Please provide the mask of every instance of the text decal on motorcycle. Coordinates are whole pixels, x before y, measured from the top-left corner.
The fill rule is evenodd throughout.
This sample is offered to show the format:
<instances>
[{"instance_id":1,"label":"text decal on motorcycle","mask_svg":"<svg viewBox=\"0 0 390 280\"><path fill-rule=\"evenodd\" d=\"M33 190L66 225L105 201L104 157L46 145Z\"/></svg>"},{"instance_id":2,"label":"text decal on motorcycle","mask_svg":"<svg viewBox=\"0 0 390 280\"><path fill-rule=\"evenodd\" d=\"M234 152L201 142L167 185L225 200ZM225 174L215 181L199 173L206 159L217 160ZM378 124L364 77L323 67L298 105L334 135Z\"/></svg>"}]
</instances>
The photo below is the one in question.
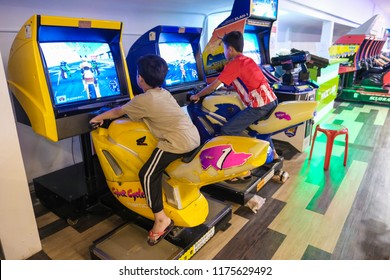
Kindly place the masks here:
<instances>
[{"instance_id":1,"label":"text decal on motorcycle","mask_svg":"<svg viewBox=\"0 0 390 280\"><path fill-rule=\"evenodd\" d=\"M231 145L220 145L205 149L201 152L200 157L201 164L203 169L207 169L211 166L215 168L216 170L220 170L229 168L243 165L252 155L252 154L240 152L241 153L236 153L233 149Z\"/></svg>"},{"instance_id":2,"label":"text decal on motorcycle","mask_svg":"<svg viewBox=\"0 0 390 280\"><path fill-rule=\"evenodd\" d=\"M140 188L136 191L131 190L133 189L124 190L126 189L119 190L116 188L112 188L112 193L118 197L116 198L122 197L126 197L133 198L134 200L134 201L138 198L145 198L145 194L144 193Z\"/></svg>"}]
</instances>

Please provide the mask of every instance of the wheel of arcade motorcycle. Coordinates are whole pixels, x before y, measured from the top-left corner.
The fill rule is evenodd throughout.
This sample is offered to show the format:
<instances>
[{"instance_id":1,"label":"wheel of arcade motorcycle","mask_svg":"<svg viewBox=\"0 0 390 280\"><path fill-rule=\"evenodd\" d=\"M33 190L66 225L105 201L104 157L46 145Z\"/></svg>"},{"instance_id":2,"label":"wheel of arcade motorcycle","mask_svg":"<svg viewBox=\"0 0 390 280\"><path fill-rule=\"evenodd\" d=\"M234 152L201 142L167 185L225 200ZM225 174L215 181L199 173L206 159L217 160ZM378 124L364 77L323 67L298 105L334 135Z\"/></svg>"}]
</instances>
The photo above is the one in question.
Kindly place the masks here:
<instances>
[{"instance_id":1,"label":"wheel of arcade motorcycle","mask_svg":"<svg viewBox=\"0 0 390 280\"><path fill-rule=\"evenodd\" d=\"M289 177L289 175L287 171L279 170L277 170L273 176L272 179L277 182L283 183L286 182Z\"/></svg>"},{"instance_id":2,"label":"wheel of arcade motorcycle","mask_svg":"<svg viewBox=\"0 0 390 280\"><path fill-rule=\"evenodd\" d=\"M67 218L67 223L71 226L73 226L77 224L79 220L77 219L75 219Z\"/></svg>"}]
</instances>

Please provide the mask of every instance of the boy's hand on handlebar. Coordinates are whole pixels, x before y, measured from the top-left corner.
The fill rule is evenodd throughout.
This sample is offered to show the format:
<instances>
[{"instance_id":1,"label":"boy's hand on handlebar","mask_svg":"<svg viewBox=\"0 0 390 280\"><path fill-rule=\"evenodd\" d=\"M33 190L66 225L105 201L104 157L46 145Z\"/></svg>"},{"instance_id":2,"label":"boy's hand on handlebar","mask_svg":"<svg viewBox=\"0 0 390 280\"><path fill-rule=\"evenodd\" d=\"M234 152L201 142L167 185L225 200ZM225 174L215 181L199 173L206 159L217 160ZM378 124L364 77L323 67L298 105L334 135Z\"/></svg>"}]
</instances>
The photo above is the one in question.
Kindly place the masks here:
<instances>
[{"instance_id":1,"label":"boy's hand on handlebar","mask_svg":"<svg viewBox=\"0 0 390 280\"><path fill-rule=\"evenodd\" d=\"M89 124L92 129L96 129L98 127L103 125L104 120L100 120L96 118L98 117L96 117L92 118L89 122Z\"/></svg>"},{"instance_id":2,"label":"boy's hand on handlebar","mask_svg":"<svg viewBox=\"0 0 390 280\"><path fill-rule=\"evenodd\" d=\"M96 123L90 122L89 125L90 129L95 129L99 127L100 126L102 125L100 123Z\"/></svg>"},{"instance_id":3,"label":"boy's hand on handlebar","mask_svg":"<svg viewBox=\"0 0 390 280\"><path fill-rule=\"evenodd\" d=\"M197 95L199 94L195 94L190 96L190 100L195 102L196 104L199 100L201 98Z\"/></svg>"}]
</instances>

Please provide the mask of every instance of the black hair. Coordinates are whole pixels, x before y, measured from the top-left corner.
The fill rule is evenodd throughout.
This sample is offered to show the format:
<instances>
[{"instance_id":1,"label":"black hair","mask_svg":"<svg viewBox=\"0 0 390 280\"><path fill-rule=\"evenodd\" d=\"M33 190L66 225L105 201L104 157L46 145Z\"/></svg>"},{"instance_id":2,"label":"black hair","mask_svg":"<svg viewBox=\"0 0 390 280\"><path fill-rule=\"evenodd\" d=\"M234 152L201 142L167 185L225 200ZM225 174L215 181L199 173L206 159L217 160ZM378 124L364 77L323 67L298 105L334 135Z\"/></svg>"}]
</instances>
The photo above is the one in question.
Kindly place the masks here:
<instances>
[{"instance_id":1,"label":"black hair","mask_svg":"<svg viewBox=\"0 0 390 280\"><path fill-rule=\"evenodd\" d=\"M168 70L168 65L164 59L157 55L146 55L139 58L137 62L137 67L138 73L145 81L148 85L154 88L159 87L163 84L167 74Z\"/></svg>"},{"instance_id":2,"label":"black hair","mask_svg":"<svg viewBox=\"0 0 390 280\"><path fill-rule=\"evenodd\" d=\"M237 52L243 52L244 42L243 34L239 31L232 31L224 35L223 39L222 37L222 42L228 47L230 46L234 48Z\"/></svg>"}]
</instances>

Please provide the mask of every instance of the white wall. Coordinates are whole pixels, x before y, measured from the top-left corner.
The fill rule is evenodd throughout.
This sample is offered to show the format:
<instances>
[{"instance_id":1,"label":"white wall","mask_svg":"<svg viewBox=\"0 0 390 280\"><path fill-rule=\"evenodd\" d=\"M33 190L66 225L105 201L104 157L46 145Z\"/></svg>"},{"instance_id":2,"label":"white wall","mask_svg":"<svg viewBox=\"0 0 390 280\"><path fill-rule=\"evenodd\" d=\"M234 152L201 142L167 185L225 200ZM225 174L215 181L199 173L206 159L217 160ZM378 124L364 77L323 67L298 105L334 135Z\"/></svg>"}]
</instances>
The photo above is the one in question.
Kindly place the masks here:
<instances>
[{"instance_id":1,"label":"white wall","mask_svg":"<svg viewBox=\"0 0 390 280\"><path fill-rule=\"evenodd\" d=\"M26 176L23 163L15 124L13 116L11 103L9 97L5 74L1 57L0 58L0 102L1 106L0 115L2 136L0 138L0 183L0 239L5 259L24 259L41 250L41 246L31 200Z\"/></svg>"},{"instance_id":2,"label":"white wall","mask_svg":"<svg viewBox=\"0 0 390 280\"><path fill-rule=\"evenodd\" d=\"M338 0L279 0L278 31L278 37L276 47L277 49L284 48L295 48L309 51L314 54L324 56L323 52L326 48L320 43L327 35L329 40L333 42L338 38L367 21L373 16L377 14L382 15L387 21L385 28L390 26L390 17L370 0L346 0L342 1ZM327 22L334 22L334 28L333 34L325 34L321 32L321 25ZM290 20L293 16L302 21L302 24L295 24L290 28Z\"/></svg>"},{"instance_id":3,"label":"white wall","mask_svg":"<svg viewBox=\"0 0 390 280\"><path fill-rule=\"evenodd\" d=\"M370 0L325 0L280 0L280 6L296 9L301 13L305 8L308 12L308 13L319 18L326 19L332 18L337 20L335 21L341 23L344 22L348 22L360 24L366 21L371 18L375 14L381 14L385 16L379 7L378 7Z\"/></svg>"}]
</instances>

